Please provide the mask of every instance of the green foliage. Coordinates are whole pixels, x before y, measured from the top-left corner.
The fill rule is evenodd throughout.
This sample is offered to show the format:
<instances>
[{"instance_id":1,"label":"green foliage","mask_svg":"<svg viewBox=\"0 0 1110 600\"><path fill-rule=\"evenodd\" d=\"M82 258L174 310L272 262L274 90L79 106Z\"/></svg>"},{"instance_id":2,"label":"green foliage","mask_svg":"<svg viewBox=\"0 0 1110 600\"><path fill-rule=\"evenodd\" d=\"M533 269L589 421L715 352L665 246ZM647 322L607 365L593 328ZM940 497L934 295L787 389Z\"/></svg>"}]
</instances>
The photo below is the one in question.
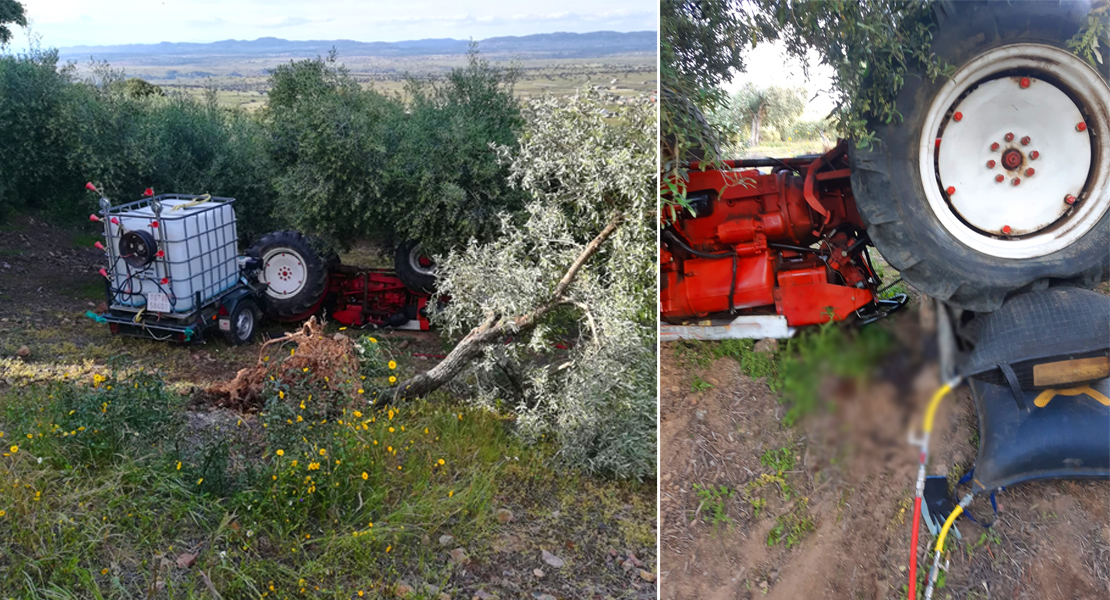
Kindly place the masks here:
<instances>
[{"instance_id":1,"label":"green foliage","mask_svg":"<svg viewBox=\"0 0 1110 600\"><path fill-rule=\"evenodd\" d=\"M730 357L740 363L741 370L745 375L755 378L768 377L775 374L775 355L771 353L759 352L754 351L755 340L749 339L730 339L712 343L711 349L715 358Z\"/></svg>"},{"instance_id":2,"label":"green foliage","mask_svg":"<svg viewBox=\"0 0 1110 600\"><path fill-rule=\"evenodd\" d=\"M784 472L793 470L795 463L794 449L788 446L777 449L768 449L761 456L760 461L763 466L770 468L775 471L780 475Z\"/></svg>"},{"instance_id":3,"label":"green foliage","mask_svg":"<svg viewBox=\"0 0 1110 600\"><path fill-rule=\"evenodd\" d=\"M878 327L867 327L857 330L850 330L833 322L828 322L820 327L802 332L796 337L787 341L784 349L780 350L776 376L772 386L773 390L781 393L782 400L791 404L782 420L788 427L804 415L812 412L820 406L821 388L827 377L850 378L862 378L873 371L877 362L889 351L892 341L889 333Z\"/></svg>"},{"instance_id":4,"label":"green foliage","mask_svg":"<svg viewBox=\"0 0 1110 600\"><path fill-rule=\"evenodd\" d=\"M195 570L157 571L159 556L198 551L197 566L226 597L257 597L272 584L280 594L295 594L307 584L330 596L349 598L358 590L383 589L416 572L424 582L441 579L442 550L422 545L420 536L450 533L466 543L487 536L493 525L493 502L526 480L530 486L548 486L555 478L548 469L552 458L545 446L524 447L497 415L437 402L369 410L364 399L341 398L309 373L282 389L276 381L267 391L272 401L258 419L246 415L218 418L224 411L186 413L185 398L168 390L158 377L143 373L88 381L30 385L0 392L0 530L6 569L0 569L0 590L58 589L83 597L143 598L158 580L170 597L204 597L207 587Z\"/></svg>"},{"instance_id":5,"label":"green foliage","mask_svg":"<svg viewBox=\"0 0 1110 600\"><path fill-rule=\"evenodd\" d=\"M2 420L13 434L9 443L18 444L22 451L48 460L54 468L71 469L99 468L117 463L128 453L165 453L174 451L167 441L179 433L183 425L180 397L166 389L161 379L151 374L138 373L124 377L95 375L93 386L77 386L67 383L53 385L46 392L46 403L39 403L41 397L35 394L16 395L14 400L4 404Z\"/></svg>"},{"instance_id":6,"label":"green foliage","mask_svg":"<svg viewBox=\"0 0 1110 600\"><path fill-rule=\"evenodd\" d=\"M13 24L23 27L27 26L25 11L23 5L16 0L0 0L0 47L6 46L11 39L12 35L9 25Z\"/></svg>"},{"instance_id":7,"label":"green foliage","mask_svg":"<svg viewBox=\"0 0 1110 600\"><path fill-rule=\"evenodd\" d=\"M260 124L245 112L219 109L213 99L201 103L181 96L165 97L155 93L135 93L136 84L104 65L95 66L93 79L78 81L71 66L58 67L57 52L32 49L28 54L0 56L0 169L6 175L0 183L0 214L15 209L43 210L59 217L76 217L96 210L96 202L84 188L84 181L94 181L117 203L136 199L147 186L159 192L193 192L236 197L241 232L248 236L271 228L272 190L269 177L271 169Z\"/></svg>"},{"instance_id":8,"label":"green foliage","mask_svg":"<svg viewBox=\"0 0 1110 600\"><path fill-rule=\"evenodd\" d=\"M495 146L514 147L521 126L520 111L511 91L515 73L492 66L472 46L467 66L453 70L440 86L412 80L408 87L409 103L360 86L337 61L336 56L293 62L273 70L269 103L264 117L272 133L271 153L281 172L276 182L282 209L299 228L342 245L369 237L392 243L413 239L422 241L430 252L442 252L473 239L489 240L498 225L498 212L519 212L523 196L509 186L507 167L499 160Z\"/></svg>"},{"instance_id":9,"label":"green foliage","mask_svg":"<svg viewBox=\"0 0 1110 600\"><path fill-rule=\"evenodd\" d=\"M729 100L727 107L710 116L713 122L719 123L722 131L747 137L747 143L752 147L760 145L762 131L769 127L781 141L786 141L792 132L794 125L805 110L806 102L806 93L804 88L791 88L776 86L761 89L749 82L734 94Z\"/></svg>"},{"instance_id":10,"label":"green foliage","mask_svg":"<svg viewBox=\"0 0 1110 600\"><path fill-rule=\"evenodd\" d=\"M519 150L501 149L514 183L531 198L521 219L503 213L498 238L452 252L439 266L439 290L453 299L434 319L454 336L491 319L512 319L542 311L534 329L523 331L486 352L470 375L478 390L477 402L493 406L506 403L514 407L519 431L527 440L554 434L567 464L626 477L645 477L655 474L656 288L654 217L656 132L653 106L644 98L618 105L597 90L584 90L572 98L539 97L524 108L525 128ZM615 227L611 236L583 266L561 297L551 298L561 279L594 239L610 225Z\"/></svg>"},{"instance_id":11,"label":"green foliage","mask_svg":"<svg viewBox=\"0 0 1110 600\"><path fill-rule=\"evenodd\" d=\"M697 392L706 390L715 387L708 382L704 380L699 376L695 375L693 381L691 385L692 391Z\"/></svg>"},{"instance_id":12,"label":"green foliage","mask_svg":"<svg viewBox=\"0 0 1110 600\"><path fill-rule=\"evenodd\" d=\"M704 508L709 509L711 522L714 528L731 524L732 520L727 513L727 502L735 495L735 490L723 485L713 486L704 486L695 483L693 487L697 495L701 500Z\"/></svg>"},{"instance_id":13,"label":"green foliage","mask_svg":"<svg viewBox=\"0 0 1110 600\"><path fill-rule=\"evenodd\" d=\"M663 200L665 210L675 210L676 205L686 207L685 185L688 160L700 160L707 165L718 164L721 134L704 117L727 107L727 95L720 86L730 81L734 73L744 69L743 51L754 39L749 23L732 0L660 0L660 73L661 101L660 106L661 168L666 195Z\"/></svg>"},{"instance_id":14,"label":"green foliage","mask_svg":"<svg viewBox=\"0 0 1110 600\"><path fill-rule=\"evenodd\" d=\"M802 498L796 502L792 510L776 517L776 523L768 533L767 540L767 546L773 546L780 542L784 542L786 548L788 549L801 542L807 534L816 531L816 525L814 520L808 512L808 499Z\"/></svg>"},{"instance_id":15,"label":"green foliage","mask_svg":"<svg viewBox=\"0 0 1110 600\"><path fill-rule=\"evenodd\" d=\"M1110 3L1105 0L1093 2L1085 23L1080 28L1067 45L1074 53L1085 58L1093 67L1102 68L1103 59L1100 47L1110 44Z\"/></svg>"}]
</instances>

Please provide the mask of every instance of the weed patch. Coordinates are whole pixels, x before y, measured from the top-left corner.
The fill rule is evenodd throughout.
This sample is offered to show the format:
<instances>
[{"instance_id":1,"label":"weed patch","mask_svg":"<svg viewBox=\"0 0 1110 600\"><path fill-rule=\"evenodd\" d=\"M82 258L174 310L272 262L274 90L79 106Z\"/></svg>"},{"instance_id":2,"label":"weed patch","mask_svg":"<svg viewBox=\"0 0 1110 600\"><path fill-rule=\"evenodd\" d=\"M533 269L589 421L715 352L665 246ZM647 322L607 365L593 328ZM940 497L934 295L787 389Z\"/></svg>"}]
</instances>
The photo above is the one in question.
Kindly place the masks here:
<instances>
[{"instance_id":1,"label":"weed patch","mask_svg":"<svg viewBox=\"0 0 1110 600\"><path fill-rule=\"evenodd\" d=\"M872 372L876 364L890 349L893 343L890 334L880 327L868 327L852 330L830 322L817 328L806 331L787 341L785 349L780 351L772 387L789 406L782 422L789 427L801 417L814 411L820 406L820 394L822 386L828 377L862 379Z\"/></svg>"},{"instance_id":2,"label":"weed patch","mask_svg":"<svg viewBox=\"0 0 1110 600\"><path fill-rule=\"evenodd\" d=\"M797 501L792 510L777 517L775 525L768 533L767 546L774 546L780 542L784 543L786 548L790 548L803 540L807 534L816 531L816 526L814 520L808 512L808 499L802 498Z\"/></svg>"},{"instance_id":3,"label":"weed patch","mask_svg":"<svg viewBox=\"0 0 1110 600\"><path fill-rule=\"evenodd\" d=\"M712 525L716 528L729 525L732 521L727 512L727 502L733 498L735 491L723 485L713 486L702 486L698 484L694 484L695 491L701 501L704 508L708 509Z\"/></svg>"}]
</instances>

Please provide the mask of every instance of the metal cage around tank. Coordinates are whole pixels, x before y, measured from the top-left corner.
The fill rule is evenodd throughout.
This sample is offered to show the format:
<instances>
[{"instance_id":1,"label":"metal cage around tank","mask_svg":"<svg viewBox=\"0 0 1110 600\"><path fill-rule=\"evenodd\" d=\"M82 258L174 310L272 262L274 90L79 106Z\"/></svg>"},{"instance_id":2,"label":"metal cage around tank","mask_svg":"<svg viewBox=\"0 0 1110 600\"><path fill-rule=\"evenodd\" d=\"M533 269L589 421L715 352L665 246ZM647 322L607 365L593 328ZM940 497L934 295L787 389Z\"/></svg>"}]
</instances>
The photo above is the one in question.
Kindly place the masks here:
<instances>
[{"instance_id":1,"label":"metal cage around tank","mask_svg":"<svg viewBox=\"0 0 1110 600\"><path fill-rule=\"evenodd\" d=\"M184 318L188 317L235 286L239 278L237 262L238 250L237 221L233 210L229 210L230 218L221 223L216 211L232 205L236 199L206 195L162 194L115 206L102 201L100 213L103 217L109 262L108 279L109 305L111 309L137 312L146 308L148 290L141 282L146 281L169 298L172 309L166 316ZM152 262L134 271L121 257L117 242L123 234L123 220L145 220L156 241L159 252ZM175 279L179 283L187 283L191 297L189 303L184 303L172 292ZM179 223L183 233L180 239L166 240L167 227ZM170 245L183 249L186 256L176 256ZM195 210L174 214L178 206L186 206ZM124 285L116 286L122 274ZM120 229L120 233L112 234L112 227ZM150 209L149 217L139 212ZM128 269L125 274L116 272L121 268ZM180 304L187 304L187 308L179 308ZM175 273L184 276L175 278Z\"/></svg>"}]
</instances>

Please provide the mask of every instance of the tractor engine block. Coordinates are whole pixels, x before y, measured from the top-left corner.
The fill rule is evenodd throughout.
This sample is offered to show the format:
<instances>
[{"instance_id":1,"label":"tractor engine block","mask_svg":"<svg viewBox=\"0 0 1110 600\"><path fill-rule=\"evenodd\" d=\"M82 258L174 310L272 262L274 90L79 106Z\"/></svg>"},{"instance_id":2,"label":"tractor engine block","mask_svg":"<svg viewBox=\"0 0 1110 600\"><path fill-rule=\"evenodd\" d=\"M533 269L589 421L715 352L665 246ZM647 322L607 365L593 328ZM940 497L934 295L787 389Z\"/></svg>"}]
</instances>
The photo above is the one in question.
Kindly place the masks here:
<instances>
[{"instance_id":1,"label":"tractor engine block","mask_svg":"<svg viewBox=\"0 0 1110 600\"><path fill-rule=\"evenodd\" d=\"M843 319L874 300L877 281L866 251L868 239L853 199L846 160L846 147L843 143L822 157L804 159L725 161L730 170L700 170L691 165L686 185L689 207L664 224L661 252L661 307L663 319L671 323L737 313L784 315L790 327ZM739 170L751 164L774 163L778 169L765 175L756 170Z\"/></svg>"}]
</instances>

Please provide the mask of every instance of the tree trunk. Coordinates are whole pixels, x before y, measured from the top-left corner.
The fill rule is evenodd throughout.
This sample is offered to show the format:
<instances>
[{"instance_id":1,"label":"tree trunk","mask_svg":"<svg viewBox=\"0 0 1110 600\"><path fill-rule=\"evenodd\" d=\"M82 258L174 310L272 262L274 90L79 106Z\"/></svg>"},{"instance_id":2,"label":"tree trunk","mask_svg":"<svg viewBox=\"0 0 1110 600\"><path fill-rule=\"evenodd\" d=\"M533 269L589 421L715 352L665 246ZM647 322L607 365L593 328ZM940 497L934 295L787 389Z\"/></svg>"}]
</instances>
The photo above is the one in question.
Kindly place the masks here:
<instances>
[{"instance_id":1,"label":"tree trunk","mask_svg":"<svg viewBox=\"0 0 1110 600\"><path fill-rule=\"evenodd\" d=\"M753 113L751 137L750 142L751 147L757 147L761 142L761 134L760 130L765 111L765 104L761 104L757 110Z\"/></svg>"},{"instance_id":2,"label":"tree trunk","mask_svg":"<svg viewBox=\"0 0 1110 600\"><path fill-rule=\"evenodd\" d=\"M442 361L430 370L419 374L397 386L393 398L394 402L422 397L438 389L460 373L476 358L481 355L484 346L502 339L506 335L532 329L540 319L557 306L574 303L563 296L586 261L593 256L623 221L624 215L619 213L614 215L606 226L583 250L568 269L554 289L546 302L529 313L513 317L508 317L492 314L480 325L469 332Z\"/></svg>"}]
</instances>

